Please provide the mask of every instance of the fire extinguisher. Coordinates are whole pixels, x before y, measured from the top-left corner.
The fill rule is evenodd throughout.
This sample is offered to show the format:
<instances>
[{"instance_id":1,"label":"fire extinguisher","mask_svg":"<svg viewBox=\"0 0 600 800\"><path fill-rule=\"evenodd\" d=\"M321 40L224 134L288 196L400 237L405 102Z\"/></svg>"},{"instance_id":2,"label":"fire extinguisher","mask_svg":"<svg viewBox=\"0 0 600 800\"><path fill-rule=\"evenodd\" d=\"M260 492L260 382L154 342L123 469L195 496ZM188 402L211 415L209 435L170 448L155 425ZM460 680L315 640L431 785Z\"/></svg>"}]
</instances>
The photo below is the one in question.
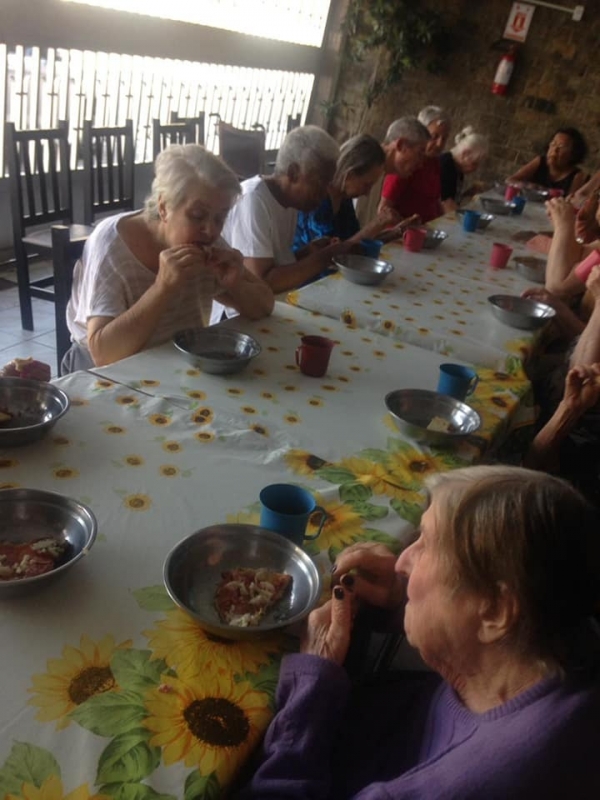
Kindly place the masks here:
<instances>
[{"instance_id":1,"label":"fire extinguisher","mask_svg":"<svg viewBox=\"0 0 600 800\"><path fill-rule=\"evenodd\" d=\"M507 94L507 90L514 68L516 60L516 47L512 44L509 50L499 61L492 86L492 93L503 96Z\"/></svg>"}]
</instances>

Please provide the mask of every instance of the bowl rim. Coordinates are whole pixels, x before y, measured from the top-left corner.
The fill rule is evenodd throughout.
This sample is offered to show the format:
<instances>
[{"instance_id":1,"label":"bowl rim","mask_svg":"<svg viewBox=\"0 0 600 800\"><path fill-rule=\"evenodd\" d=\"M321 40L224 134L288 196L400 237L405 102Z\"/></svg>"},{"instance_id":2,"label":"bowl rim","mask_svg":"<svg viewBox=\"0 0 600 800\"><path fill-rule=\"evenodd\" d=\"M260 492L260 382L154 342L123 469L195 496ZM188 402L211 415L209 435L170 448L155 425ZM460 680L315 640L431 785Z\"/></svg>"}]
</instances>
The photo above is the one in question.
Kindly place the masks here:
<instances>
[{"instance_id":1,"label":"bowl rim","mask_svg":"<svg viewBox=\"0 0 600 800\"><path fill-rule=\"evenodd\" d=\"M54 424L66 414L70 407L71 403L69 398L65 391L49 382L40 381L9 376L6 377L0 376L0 388L3 383L8 383L9 387L14 386L24 388L28 388L39 391L40 387L54 396L61 404L61 408L58 413L49 420L44 420L31 425L15 427L0 428L0 443L4 434L9 434L13 435L19 433L34 432Z\"/></svg>"},{"instance_id":2,"label":"bowl rim","mask_svg":"<svg viewBox=\"0 0 600 800\"><path fill-rule=\"evenodd\" d=\"M56 492L26 487L14 488L0 489L0 507L6 497L14 496L15 500L21 499L19 495L26 495L36 499L58 505L57 500L63 505L65 501L83 511L92 526L88 531L86 540L82 548L75 556L59 566L46 573L32 577L0 581L0 595L4 589L31 586L42 582L47 579L61 574L83 558L88 555L97 537L98 529L98 524L96 516L88 505L71 497Z\"/></svg>"},{"instance_id":3,"label":"bowl rim","mask_svg":"<svg viewBox=\"0 0 600 800\"><path fill-rule=\"evenodd\" d=\"M476 409L465 402L433 390L409 388L393 390L387 393L384 398L384 403L387 411L401 421L418 429L436 436L454 438L461 438L476 433L480 428L482 423L481 416ZM425 396L429 398L442 397L448 398L462 410L470 413L478 425L472 430L468 432L460 431L429 431L427 428L405 419L401 417L389 407L389 398L400 393L404 394L410 392L418 395Z\"/></svg>"},{"instance_id":4,"label":"bowl rim","mask_svg":"<svg viewBox=\"0 0 600 800\"><path fill-rule=\"evenodd\" d=\"M177 341L179 337L189 332L208 332L208 335L221 335L225 334L226 338L233 339L238 336L243 336L250 340L255 351L249 355L244 356L236 359L237 363L257 357L262 351L262 347L258 340L250 334L233 328L225 327L216 330L218 326L207 326L205 327L194 327L182 329L174 333L172 339L173 344L181 353L203 359L211 362L218 363L222 359L216 359L209 356L186 349Z\"/></svg>"},{"instance_id":5,"label":"bowl rim","mask_svg":"<svg viewBox=\"0 0 600 800\"><path fill-rule=\"evenodd\" d=\"M549 305L540 301L529 298L525 298L518 295L499 294L489 295L487 299L489 304L494 308L505 313L514 314L523 314L526 312L514 311L504 308L496 302L501 298L506 299L523 301L543 308L544 310L550 312L542 316L532 316L525 314L525 315L532 319L536 319L548 321L556 316L556 310Z\"/></svg>"},{"instance_id":6,"label":"bowl rim","mask_svg":"<svg viewBox=\"0 0 600 800\"><path fill-rule=\"evenodd\" d=\"M339 259L349 257L346 255L338 256L333 258L333 262L341 271L345 270L359 274L369 274L378 276L387 275L394 271L394 265L385 259L375 258L368 256L364 256L357 254L349 254L350 257L358 257L373 262L373 264L379 264L383 267L378 271L371 270L348 266L348 265L338 260Z\"/></svg>"},{"instance_id":7,"label":"bowl rim","mask_svg":"<svg viewBox=\"0 0 600 800\"><path fill-rule=\"evenodd\" d=\"M306 617L318 605L322 592L322 582L320 573L313 559L303 550L280 534L258 525L242 523L217 523L197 530L178 541L169 551L164 560L162 573L164 586L171 600L182 610L200 623L209 625L214 629L221 629L224 634L241 631L243 636L255 634L259 635L283 629ZM283 541L303 564L313 575L315 581L314 598L302 611L284 620L255 626L242 627L229 625L220 621L210 622L184 604L177 596L169 580L169 566L182 546L192 540L215 535L214 528L220 529L227 528L244 529L253 533L260 531L261 538L273 541L279 544Z\"/></svg>"}]
</instances>

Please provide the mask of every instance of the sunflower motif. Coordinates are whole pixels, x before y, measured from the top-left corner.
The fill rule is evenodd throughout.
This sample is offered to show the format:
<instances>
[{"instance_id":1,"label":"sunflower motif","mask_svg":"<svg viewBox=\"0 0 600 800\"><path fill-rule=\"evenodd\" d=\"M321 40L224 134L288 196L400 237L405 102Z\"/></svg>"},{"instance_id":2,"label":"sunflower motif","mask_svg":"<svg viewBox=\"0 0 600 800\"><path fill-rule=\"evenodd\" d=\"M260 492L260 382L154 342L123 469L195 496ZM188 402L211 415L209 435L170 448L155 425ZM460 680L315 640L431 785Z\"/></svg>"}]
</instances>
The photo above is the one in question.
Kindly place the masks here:
<instances>
[{"instance_id":1,"label":"sunflower motif","mask_svg":"<svg viewBox=\"0 0 600 800\"><path fill-rule=\"evenodd\" d=\"M257 413L257 411L254 407L250 406L242 406L241 408L242 412L251 415L253 415Z\"/></svg>"},{"instance_id":2,"label":"sunflower motif","mask_svg":"<svg viewBox=\"0 0 600 800\"><path fill-rule=\"evenodd\" d=\"M316 397L312 397L307 400L308 404L313 407L321 407L323 406L323 402L321 398Z\"/></svg>"},{"instance_id":3,"label":"sunflower motif","mask_svg":"<svg viewBox=\"0 0 600 800\"><path fill-rule=\"evenodd\" d=\"M141 456L137 455L129 455L124 457L124 462L129 466L137 467L144 465L144 460Z\"/></svg>"},{"instance_id":4,"label":"sunflower motif","mask_svg":"<svg viewBox=\"0 0 600 800\"><path fill-rule=\"evenodd\" d=\"M200 375L200 370L192 368L187 370L185 374L191 377L195 377Z\"/></svg>"},{"instance_id":5,"label":"sunflower motif","mask_svg":"<svg viewBox=\"0 0 600 800\"><path fill-rule=\"evenodd\" d=\"M282 650L283 637L274 635L242 642L216 637L206 632L189 616L178 609L166 613L166 619L159 620L153 629L144 632L155 659L163 659L179 676L192 677L208 670L225 675L255 673L270 662L273 656Z\"/></svg>"},{"instance_id":6,"label":"sunflower motif","mask_svg":"<svg viewBox=\"0 0 600 800\"><path fill-rule=\"evenodd\" d=\"M384 464L374 462L368 459L359 456L341 460L340 466L354 474L358 482L370 487L374 495L384 495L414 503L423 503L423 496L417 492L413 481L408 485L404 484L402 475L394 471L395 461L390 468L389 461Z\"/></svg>"},{"instance_id":7,"label":"sunflower motif","mask_svg":"<svg viewBox=\"0 0 600 800\"><path fill-rule=\"evenodd\" d=\"M378 349L373 351L373 355L378 358L385 358L386 356L386 352Z\"/></svg>"},{"instance_id":8,"label":"sunflower motif","mask_svg":"<svg viewBox=\"0 0 600 800\"><path fill-rule=\"evenodd\" d=\"M337 376L337 380L340 382L345 383L349 383L350 381L350 379L346 376L340 375L342 376Z\"/></svg>"},{"instance_id":9,"label":"sunflower motif","mask_svg":"<svg viewBox=\"0 0 600 800\"><path fill-rule=\"evenodd\" d=\"M393 344L394 348L399 349L405 349L405 345L403 343L399 342Z\"/></svg>"},{"instance_id":10,"label":"sunflower motif","mask_svg":"<svg viewBox=\"0 0 600 800\"><path fill-rule=\"evenodd\" d=\"M152 503L150 497L144 494L135 494L133 495L129 495L124 498L124 505L129 509L136 511L146 511L151 507Z\"/></svg>"},{"instance_id":11,"label":"sunflower motif","mask_svg":"<svg viewBox=\"0 0 600 800\"><path fill-rule=\"evenodd\" d=\"M324 466L328 463L320 458L304 450L291 449L284 457L286 463L294 473L301 475L311 475L317 470Z\"/></svg>"},{"instance_id":12,"label":"sunflower motif","mask_svg":"<svg viewBox=\"0 0 600 800\"><path fill-rule=\"evenodd\" d=\"M173 465L162 465L159 467L159 471L162 476L169 477L175 477L180 474L180 469Z\"/></svg>"},{"instance_id":13,"label":"sunflower motif","mask_svg":"<svg viewBox=\"0 0 600 800\"><path fill-rule=\"evenodd\" d=\"M291 413L284 415L284 421L288 423L289 424L298 424L302 421L298 415Z\"/></svg>"},{"instance_id":14,"label":"sunflower motif","mask_svg":"<svg viewBox=\"0 0 600 800\"><path fill-rule=\"evenodd\" d=\"M198 425L203 425L212 422L214 415L213 411L207 407L197 409L191 416L191 421Z\"/></svg>"},{"instance_id":15,"label":"sunflower motif","mask_svg":"<svg viewBox=\"0 0 600 800\"><path fill-rule=\"evenodd\" d=\"M254 432L260 435L268 437L269 436L269 432L267 428L262 425L258 424L252 424L250 427Z\"/></svg>"},{"instance_id":16,"label":"sunflower motif","mask_svg":"<svg viewBox=\"0 0 600 800\"><path fill-rule=\"evenodd\" d=\"M258 331L262 333L269 334L271 333L271 329L268 327L264 326L258 329Z\"/></svg>"},{"instance_id":17,"label":"sunflower motif","mask_svg":"<svg viewBox=\"0 0 600 800\"><path fill-rule=\"evenodd\" d=\"M253 374L258 375L256 376L262 377L266 375L267 374L266 370L265 370L261 368L256 368L253 370Z\"/></svg>"},{"instance_id":18,"label":"sunflower motif","mask_svg":"<svg viewBox=\"0 0 600 800\"><path fill-rule=\"evenodd\" d=\"M194 438L200 442L205 443L212 442L215 438L215 434L211 432L207 431L201 431L194 434Z\"/></svg>"},{"instance_id":19,"label":"sunflower motif","mask_svg":"<svg viewBox=\"0 0 600 800\"><path fill-rule=\"evenodd\" d=\"M386 319L382 321L382 328L387 332L392 332L396 329L396 325L392 320Z\"/></svg>"},{"instance_id":20,"label":"sunflower motif","mask_svg":"<svg viewBox=\"0 0 600 800\"><path fill-rule=\"evenodd\" d=\"M260 396L264 399L272 400L276 399L276 395L273 393L269 391L262 391Z\"/></svg>"},{"instance_id":21,"label":"sunflower motif","mask_svg":"<svg viewBox=\"0 0 600 800\"><path fill-rule=\"evenodd\" d=\"M286 364L284 368L289 371L297 372L299 368L294 364Z\"/></svg>"},{"instance_id":22,"label":"sunflower motif","mask_svg":"<svg viewBox=\"0 0 600 800\"><path fill-rule=\"evenodd\" d=\"M273 352L274 353L279 352L279 348L275 346L271 345L272 346L269 346L265 349L269 352Z\"/></svg>"},{"instance_id":23,"label":"sunflower motif","mask_svg":"<svg viewBox=\"0 0 600 800\"><path fill-rule=\"evenodd\" d=\"M0 469L7 469L17 467L19 464L18 460L14 459L6 458L0 458Z\"/></svg>"},{"instance_id":24,"label":"sunflower motif","mask_svg":"<svg viewBox=\"0 0 600 800\"><path fill-rule=\"evenodd\" d=\"M345 309L342 313L340 318L343 323L348 327L353 328L357 328L356 318L353 312L349 309Z\"/></svg>"},{"instance_id":25,"label":"sunflower motif","mask_svg":"<svg viewBox=\"0 0 600 800\"><path fill-rule=\"evenodd\" d=\"M148 421L155 426L167 426L171 424L171 418L166 414L153 414L148 417Z\"/></svg>"},{"instance_id":26,"label":"sunflower motif","mask_svg":"<svg viewBox=\"0 0 600 800\"><path fill-rule=\"evenodd\" d=\"M105 389L114 386L114 384L112 381L104 379L98 379L95 384L95 387L101 389Z\"/></svg>"},{"instance_id":27,"label":"sunflower motif","mask_svg":"<svg viewBox=\"0 0 600 800\"><path fill-rule=\"evenodd\" d=\"M109 424L104 429L106 433L115 435L124 434L127 430L121 426L117 425Z\"/></svg>"},{"instance_id":28,"label":"sunflower motif","mask_svg":"<svg viewBox=\"0 0 600 800\"><path fill-rule=\"evenodd\" d=\"M183 683L180 679L165 675L161 686L147 694L146 705L149 715L144 722L145 726L154 733L150 741L151 745L161 747L164 762L167 767L182 760L187 768L197 767L204 776L214 771L220 782L224 783L235 774L258 743L272 716L269 707L269 695L254 690L248 682L232 682L230 676L208 675L204 673Z\"/></svg>"},{"instance_id":29,"label":"sunflower motif","mask_svg":"<svg viewBox=\"0 0 600 800\"><path fill-rule=\"evenodd\" d=\"M47 777L39 788L30 783L23 783L20 795L7 794L4 800L110 800L109 795L97 794L91 794L86 783L82 785L71 792L65 794L61 778L54 774Z\"/></svg>"},{"instance_id":30,"label":"sunflower motif","mask_svg":"<svg viewBox=\"0 0 600 800\"><path fill-rule=\"evenodd\" d=\"M199 400L203 400L207 398L205 392L198 390L188 390L187 392L186 390L186 395L193 399Z\"/></svg>"},{"instance_id":31,"label":"sunflower motif","mask_svg":"<svg viewBox=\"0 0 600 800\"><path fill-rule=\"evenodd\" d=\"M320 387L325 391L331 392L335 392L339 389L337 387L331 384L324 384Z\"/></svg>"},{"instance_id":32,"label":"sunflower motif","mask_svg":"<svg viewBox=\"0 0 600 800\"><path fill-rule=\"evenodd\" d=\"M290 384L288 384L283 387L284 391L291 392L293 392L297 390L297 386Z\"/></svg>"},{"instance_id":33,"label":"sunflower motif","mask_svg":"<svg viewBox=\"0 0 600 800\"><path fill-rule=\"evenodd\" d=\"M360 367L357 365L352 365L348 368L352 371L357 373L362 371L361 367Z\"/></svg>"},{"instance_id":34,"label":"sunflower motif","mask_svg":"<svg viewBox=\"0 0 600 800\"><path fill-rule=\"evenodd\" d=\"M79 649L67 644L63 649L61 658L47 660L47 673L32 676L32 687L28 691L33 695L28 704L37 707L36 719L42 722L56 721L57 731L66 728L70 723L69 715L71 711L94 695L117 689L119 689L110 667L110 663L115 651L131 648L131 640L116 644L112 635L107 635L96 643L85 634L81 636Z\"/></svg>"},{"instance_id":35,"label":"sunflower motif","mask_svg":"<svg viewBox=\"0 0 600 800\"><path fill-rule=\"evenodd\" d=\"M179 442L170 440L171 441L165 441L162 445L162 449L168 452L181 452L183 449L182 445Z\"/></svg>"},{"instance_id":36,"label":"sunflower motif","mask_svg":"<svg viewBox=\"0 0 600 800\"><path fill-rule=\"evenodd\" d=\"M316 503L326 511L326 520L317 543L319 550L325 550L329 548L342 549L360 538L364 531L364 521L356 511L350 505L346 505L338 498L330 500L326 500L316 495ZM321 519L320 511L315 511L309 519L307 533L311 535L316 533Z\"/></svg>"},{"instance_id":37,"label":"sunflower motif","mask_svg":"<svg viewBox=\"0 0 600 800\"><path fill-rule=\"evenodd\" d=\"M331 332L331 328L327 326L323 326L319 328L320 331L325 333L329 333Z\"/></svg>"},{"instance_id":38,"label":"sunflower motif","mask_svg":"<svg viewBox=\"0 0 600 800\"><path fill-rule=\"evenodd\" d=\"M71 406L78 407L86 406L89 405L89 401L82 398L71 398L70 400Z\"/></svg>"},{"instance_id":39,"label":"sunflower motif","mask_svg":"<svg viewBox=\"0 0 600 800\"><path fill-rule=\"evenodd\" d=\"M227 389L227 393L230 395L235 396L239 396L243 394L244 394L244 390L239 388L233 387Z\"/></svg>"},{"instance_id":40,"label":"sunflower motif","mask_svg":"<svg viewBox=\"0 0 600 800\"><path fill-rule=\"evenodd\" d=\"M361 337L361 341L365 342L366 343L372 343L372 341L373 341L371 337L368 337L364 336L366 337Z\"/></svg>"},{"instance_id":41,"label":"sunflower motif","mask_svg":"<svg viewBox=\"0 0 600 800\"><path fill-rule=\"evenodd\" d=\"M123 396L116 397L116 403L122 405L137 405L137 401L135 397L128 395Z\"/></svg>"},{"instance_id":42,"label":"sunflower motif","mask_svg":"<svg viewBox=\"0 0 600 800\"><path fill-rule=\"evenodd\" d=\"M140 381L140 385L146 387L156 387L160 385L160 381L159 380L151 379L144 379Z\"/></svg>"},{"instance_id":43,"label":"sunflower motif","mask_svg":"<svg viewBox=\"0 0 600 800\"><path fill-rule=\"evenodd\" d=\"M53 443L58 446L66 446L70 445L70 440L65 436L61 435L57 435L52 438Z\"/></svg>"},{"instance_id":44,"label":"sunflower motif","mask_svg":"<svg viewBox=\"0 0 600 800\"><path fill-rule=\"evenodd\" d=\"M462 466L467 464L451 452L442 452L434 453L418 450L409 445L401 445L397 451L390 452L386 463L387 469L395 482L409 489L417 490L423 485L424 481L429 475Z\"/></svg>"},{"instance_id":45,"label":"sunflower motif","mask_svg":"<svg viewBox=\"0 0 600 800\"><path fill-rule=\"evenodd\" d=\"M66 467L62 467L54 470L53 474L55 478L60 479L68 479L76 477L79 475L78 471L71 468Z\"/></svg>"}]
</instances>

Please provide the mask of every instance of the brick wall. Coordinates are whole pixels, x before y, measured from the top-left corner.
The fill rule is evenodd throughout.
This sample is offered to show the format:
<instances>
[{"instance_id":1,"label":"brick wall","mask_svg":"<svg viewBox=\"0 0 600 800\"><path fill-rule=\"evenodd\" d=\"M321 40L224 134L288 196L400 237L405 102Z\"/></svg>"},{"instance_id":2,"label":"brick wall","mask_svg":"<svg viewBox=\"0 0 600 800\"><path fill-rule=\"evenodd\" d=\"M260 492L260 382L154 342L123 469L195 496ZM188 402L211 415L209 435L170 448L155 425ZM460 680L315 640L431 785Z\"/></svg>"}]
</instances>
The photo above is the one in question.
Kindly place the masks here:
<instances>
[{"instance_id":1,"label":"brick wall","mask_svg":"<svg viewBox=\"0 0 600 800\"><path fill-rule=\"evenodd\" d=\"M556 128L563 125L577 126L587 139L590 151L585 165L589 172L600 168L600 1L588 0L582 22L574 22L569 14L540 7L536 8L526 43L521 46L507 98L491 94L491 86L502 48L510 43L501 39L512 3L505 0L418 0L441 12L452 38L450 55L445 59L441 72L433 75L423 70L407 72L402 82L365 112L364 87L372 73L376 55L358 64L343 53L334 114L329 128L340 141L361 130L381 137L390 121L402 115L417 113L425 104L441 105L453 116L452 136L468 123L490 138L490 155L480 170L482 178L504 177L542 151ZM551 101L551 112L536 110L535 100ZM555 0L560 5L575 6L575 0Z\"/></svg>"}]
</instances>

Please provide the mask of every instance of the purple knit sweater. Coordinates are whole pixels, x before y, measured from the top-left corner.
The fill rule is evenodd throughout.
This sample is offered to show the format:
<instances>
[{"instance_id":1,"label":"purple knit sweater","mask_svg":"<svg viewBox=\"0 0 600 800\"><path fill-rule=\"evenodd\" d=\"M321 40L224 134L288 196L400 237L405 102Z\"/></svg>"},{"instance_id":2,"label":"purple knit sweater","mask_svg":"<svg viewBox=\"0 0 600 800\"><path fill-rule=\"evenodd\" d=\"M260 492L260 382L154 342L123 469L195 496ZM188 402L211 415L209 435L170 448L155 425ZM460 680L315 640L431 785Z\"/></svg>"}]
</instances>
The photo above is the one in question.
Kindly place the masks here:
<instances>
[{"instance_id":1,"label":"purple knit sweater","mask_svg":"<svg viewBox=\"0 0 600 800\"><path fill-rule=\"evenodd\" d=\"M354 693L344 669L316 656L290 655L283 659L277 697L279 709L266 735L263 762L240 797L283 800L332 798L348 800L559 800L600 800L600 688L597 683L577 684L555 678L544 680L504 704L480 715L471 712L461 704L451 687L436 676L425 674L415 679L401 673L396 683L379 684Z\"/></svg>"}]
</instances>

